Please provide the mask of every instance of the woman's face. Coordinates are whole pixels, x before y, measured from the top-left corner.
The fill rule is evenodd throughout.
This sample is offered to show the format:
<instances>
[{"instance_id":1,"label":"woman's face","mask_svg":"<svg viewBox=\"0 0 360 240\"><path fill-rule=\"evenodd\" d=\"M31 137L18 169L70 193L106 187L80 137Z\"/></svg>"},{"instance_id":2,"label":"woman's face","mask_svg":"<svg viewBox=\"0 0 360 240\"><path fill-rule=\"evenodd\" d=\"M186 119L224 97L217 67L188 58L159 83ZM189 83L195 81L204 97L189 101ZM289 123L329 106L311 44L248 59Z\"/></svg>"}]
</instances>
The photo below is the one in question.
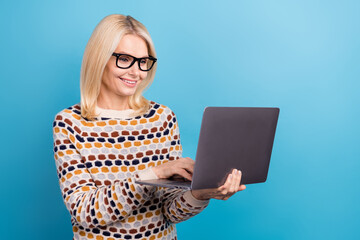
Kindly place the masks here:
<instances>
[{"instance_id":1,"label":"woman's face","mask_svg":"<svg viewBox=\"0 0 360 240\"><path fill-rule=\"evenodd\" d=\"M147 72L142 71L139 69L138 62L135 62L130 68L126 69L121 69L116 66L116 57L112 55L104 70L101 87L100 95L109 99L120 99L127 100L129 96L133 95L141 82L141 81L145 79L147 75ZM146 43L143 39L136 35L129 34L124 36L120 41L115 51L117 53L122 53L131 55L138 58L144 57L148 57L148 51Z\"/></svg>"}]
</instances>

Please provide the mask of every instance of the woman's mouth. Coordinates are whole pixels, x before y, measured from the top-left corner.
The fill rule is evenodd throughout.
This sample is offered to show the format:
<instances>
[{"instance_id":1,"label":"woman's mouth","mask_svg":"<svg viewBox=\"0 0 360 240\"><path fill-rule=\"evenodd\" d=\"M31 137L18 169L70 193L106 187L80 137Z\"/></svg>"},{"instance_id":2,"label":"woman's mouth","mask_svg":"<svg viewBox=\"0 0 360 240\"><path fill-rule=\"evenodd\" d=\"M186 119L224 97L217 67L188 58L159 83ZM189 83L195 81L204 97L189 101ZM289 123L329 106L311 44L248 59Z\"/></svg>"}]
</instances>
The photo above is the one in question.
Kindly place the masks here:
<instances>
[{"instance_id":1,"label":"woman's mouth","mask_svg":"<svg viewBox=\"0 0 360 240\"><path fill-rule=\"evenodd\" d=\"M126 86L131 87L135 87L137 82L137 81L127 79L121 78L120 79Z\"/></svg>"}]
</instances>

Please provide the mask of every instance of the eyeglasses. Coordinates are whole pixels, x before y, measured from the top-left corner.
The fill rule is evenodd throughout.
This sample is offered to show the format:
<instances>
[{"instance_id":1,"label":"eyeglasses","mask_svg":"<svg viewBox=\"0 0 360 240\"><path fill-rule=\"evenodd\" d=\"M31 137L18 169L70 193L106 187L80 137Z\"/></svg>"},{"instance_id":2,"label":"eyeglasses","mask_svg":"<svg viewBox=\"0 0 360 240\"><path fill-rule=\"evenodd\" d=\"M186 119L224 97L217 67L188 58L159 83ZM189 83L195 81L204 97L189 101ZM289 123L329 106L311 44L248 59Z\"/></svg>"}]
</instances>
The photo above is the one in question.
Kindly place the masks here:
<instances>
[{"instance_id":1,"label":"eyeglasses","mask_svg":"<svg viewBox=\"0 0 360 240\"><path fill-rule=\"evenodd\" d=\"M117 67L123 69L127 69L131 67L137 60L139 68L142 71L147 71L151 70L151 69L157 60L157 59L151 56L147 57L139 58L126 54L112 53L114 54L111 55L116 57L116 63Z\"/></svg>"}]
</instances>

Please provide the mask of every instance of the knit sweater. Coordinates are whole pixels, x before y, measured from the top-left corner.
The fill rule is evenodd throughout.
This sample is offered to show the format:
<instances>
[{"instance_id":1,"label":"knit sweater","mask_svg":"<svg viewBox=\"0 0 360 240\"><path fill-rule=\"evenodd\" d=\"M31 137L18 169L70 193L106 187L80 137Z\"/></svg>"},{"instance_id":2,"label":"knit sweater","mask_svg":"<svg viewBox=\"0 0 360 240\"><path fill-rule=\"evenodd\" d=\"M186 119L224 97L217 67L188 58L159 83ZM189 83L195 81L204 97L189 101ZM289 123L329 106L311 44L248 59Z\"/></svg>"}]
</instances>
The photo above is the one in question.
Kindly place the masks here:
<instances>
[{"instance_id":1,"label":"knit sweater","mask_svg":"<svg viewBox=\"0 0 360 240\"><path fill-rule=\"evenodd\" d=\"M168 107L151 101L151 107L147 113L141 116L131 117L133 110L118 111L97 108L98 118L94 121L90 121L82 117L79 103L58 113L53 123L54 153L60 187L66 207L70 213L74 239L100 239L104 240L125 239L177 239L175 224L188 219L202 211L208 205L209 201L202 201L195 199L189 191L142 185L134 183L137 178L142 180L157 178L151 168L160 164L180 158L182 154L178 123L175 115Z\"/></svg>"}]
</instances>

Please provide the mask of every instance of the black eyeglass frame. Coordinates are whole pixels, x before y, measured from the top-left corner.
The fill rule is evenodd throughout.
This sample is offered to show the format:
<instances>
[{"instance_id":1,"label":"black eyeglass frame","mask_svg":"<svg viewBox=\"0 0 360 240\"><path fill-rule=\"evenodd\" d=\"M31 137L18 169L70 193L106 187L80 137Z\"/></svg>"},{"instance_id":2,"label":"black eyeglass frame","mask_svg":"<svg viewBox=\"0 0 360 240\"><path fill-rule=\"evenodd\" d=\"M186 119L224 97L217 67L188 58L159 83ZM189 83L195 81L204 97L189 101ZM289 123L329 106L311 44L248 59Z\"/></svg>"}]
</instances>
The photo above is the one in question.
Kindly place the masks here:
<instances>
[{"instance_id":1,"label":"black eyeglass frame","mask_svg":"<svg viewBox=\"0 0 360 240\"><path fill-rule=\"evenodd\" d=\"M157 58L150 56L149 57L137 58L133 56L128 54L116 53L115 52L111 55L116 57L116 66L121 69L126 69L131 68L136 61L138 62L138 66L141 71L150 71L154 65L157 60ZM133 60L129 66L127 67L120 67L118 64L118 60L121 55L123 55L128 56L133 58ZM143 70L141 67L140 62L142 59L148 59L153 61L151 66L147 70Z\"/></svg>"}]
</instances>

